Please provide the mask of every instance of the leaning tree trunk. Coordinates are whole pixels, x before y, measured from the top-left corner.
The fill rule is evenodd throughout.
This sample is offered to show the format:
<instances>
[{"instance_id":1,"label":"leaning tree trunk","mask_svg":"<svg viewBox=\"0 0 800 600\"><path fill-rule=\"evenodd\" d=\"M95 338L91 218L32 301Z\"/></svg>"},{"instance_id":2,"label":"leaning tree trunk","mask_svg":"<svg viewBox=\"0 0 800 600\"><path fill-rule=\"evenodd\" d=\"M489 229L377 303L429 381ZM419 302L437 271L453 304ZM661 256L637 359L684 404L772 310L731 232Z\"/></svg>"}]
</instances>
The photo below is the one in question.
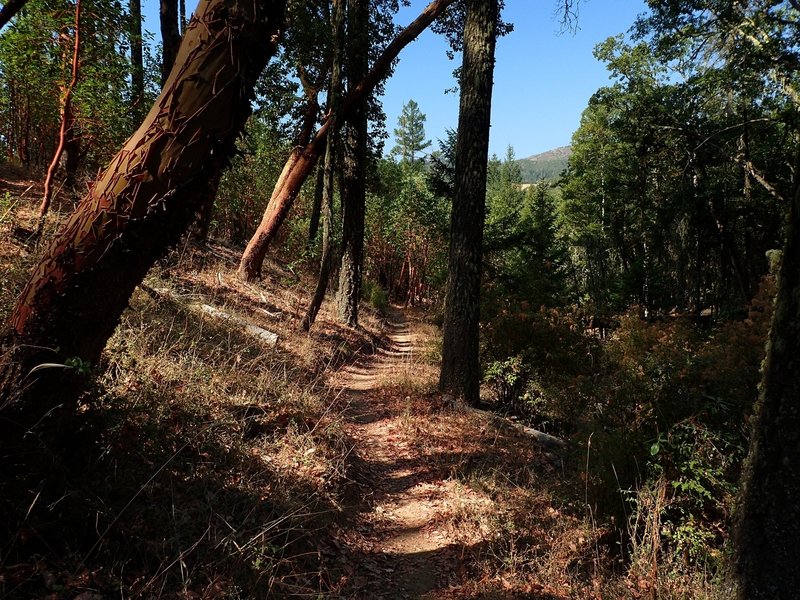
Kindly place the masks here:
<instances>
[{"instance_id":1,"label":"leaning tree trunk","mask_svg":"<svg viewBox=\"0 0 800 600\"><path fill-rule=\"evenodd\" d=\"M0 9L0 29L7 24L27 2L27 0L8 0Z\"/></svg>"},{"instance_id":2,"label":"leaning tree trunk","mask_svg":"<svg viewBox=\"0 0 800 600\"><path fill-rule=\"evenodd\" d=\"M78 80L80 67L79 62L81 43L81 29L80 25L81 9L81 0L76 0L73 51L71 73L71 78L64 90L61 111L61 119L58 144L51 161L45 178L43 198L39 208L37 229L34 235L38 238L43 230L46 216L52 200L54 179L61 157L65 150L74 125L74 114L72 110L72 94ZM76 156L75 140L73 135L70 153L73 163L69 167L74 169ZM74 174L68 172L68 178L74 182Z\"/></svg>"},{"instance_id":3,"label":"leaning tree trunk","mask_svg":"<svg viewBox=\"0 0 800 600\"><path fill-rule=\"evenodd\" d=\"M294 150L288 159L276 184L261 223L245 249L238 269L239 277L246 281L254 281L260 277L261 269L269 246L286 217L304 182L313 169L325 148L325 140L331 129L331 117L329 117L308 145L301 149ZM392 64L402 49L412 41L454 2L454 0L435 0L423 10L420 16L397 35L384 51L365 78L353 89L349 91L342 104L339 118L344 119L369 95L391 69Z\"/></svg>"},{"instance_id":4,"label":"leaning tree trunk","mask_svg":"<svg viewBox=\"0 0 800 600\"><path fill-rule=\"evenodd\" d=\"M344 46L345 4L346 0L334 0L332 24L333 53L327 107L331 115L331 133L328 137L324 165L323 198L323 235L319 274L315 290L301 325L305 331L309 331L315 320L326 293L333 264L333 215L334 193L334 175L336 162L338 139L337 135L339 106L342 88L342 58Z\"/></svg>"},{"instance_id":5,"label":"leaning tree trunk","mask_svg":"<svg viewBox=\"0 0 800 600\"><path fill-rule=\"evenodd\" d=\"M352 327L358 326L358 309L361 291L364 237L366 190L365 164L367 151L368 120L365 100L347 117L347 132L345 138L343 173L343 184L341 192L342 210L342 250L337 299L337 311L339 320ZM369 36L368 0L349 0L349 26L348 79L350 88L354 86L366 75L368 68Z\"/></svg>"},{"instance_id":6,"label":"leaning tree trunk","mask_svg":"<svg viewBox=\"0 0 800 600\"><path fill-rule=\"evenodd\" d=\"M467 0L462 71L460 83L461 94L455 164L455 195L452 208L447 287L443 328L443 350L439 385L441 390L470 404L479 403L479 309L488 150L496 27L498 16L498 0Z\"/></svg>"},{"instance_id":7,"label":"leaning tree trunk","mask_svg":"<svg viewBox=\"0 0 800 600\"><path fill-rule=\"evenodd\" d=\"M776 303L762 375L762 382L751 434L750 451L745 468L735 537L740 600L787 600L797 598L800 587L800 447L800 318L800 182L795 189L779 276Z\"/></svg>"},{"instance_id":8,"label":"leaning tree trunk","mask_svg":"<svg viewBox=\"0 0 800 600\"><path fill-rule=\"evenodd\" d=\"M177 57L176 64L160 96L142 124L100 176L43 255L11 313L0 344L0 407L5 427L14 420L27 424L59 406L73 407L81 386L80 365L96 364L134 290L154 262L182 236L197 208L197 199L207 183L225 164L235 150L235 141L249 115L255 82L275 48L286 2L278 0L201 0Z\"/></svg>"},{"instance_id":9,"label":"leaning tree trunk","mask_svg":"<svg viewBox=\"0 0 800 600\"><path fill-rule=\"evenodd\" d=\"M175 62L181 43L181 36L178 23L179 18L178 9L178 0L160 0L160 25L162 40L162 49L161 82L163 87L165 85Z\"/></svg>"}]
</instances>

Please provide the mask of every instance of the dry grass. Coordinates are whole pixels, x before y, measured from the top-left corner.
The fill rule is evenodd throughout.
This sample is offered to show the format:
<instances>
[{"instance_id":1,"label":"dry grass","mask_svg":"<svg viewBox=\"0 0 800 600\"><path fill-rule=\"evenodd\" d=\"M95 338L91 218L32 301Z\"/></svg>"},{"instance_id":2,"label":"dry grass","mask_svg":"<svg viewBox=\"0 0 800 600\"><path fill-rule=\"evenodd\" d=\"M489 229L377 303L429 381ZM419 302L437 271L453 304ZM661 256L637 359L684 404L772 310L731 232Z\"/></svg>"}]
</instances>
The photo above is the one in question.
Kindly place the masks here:
<instances>
[{"instance_id":1,"label":"dry grass","mask_svg":"<svg viewBox=\"0 0 800 600\"><path fill-rule=\"evenodd\" d=\"M330 555L344 537L360 498L352 499L354 441L345 436L343 400L329 384L329 376L341 365L374 353L383 343L381 317L365 308L359 332L337 326L327 303L310 335L298 331L312 280L274 262L267 264L262 284L243 285L234 275L238 252L215 244L202 252L183 245L148 275L144 288L137 291L103 357L70 436L62 448L45 447L32 438L27 445L1 449L0 510L0 596L10 598L190 598L335 597L350 567ZM434 393L440 349L438 329L426 321L424 312L409 312L416 351L405 364L382 375L381 410L399 420L402 431L449 490L445 524L458 545L459 583L437 592L435 598L516 598L551 599L647 598L720 600L726 596L700 571L687 572L656 551L642 536L630 535L631 555L621 554L618 537L593 519L585 501L584 452L579 449L562 463L549 459L525 436L468 413L445 408ZM18 202L18 188L0 189L0 313L7 314L39 250L14 241L13 226L33 224L32 196ZM278 346L267 346L235 323L204 315L195 308L200 303L210 304L278 334ZM657 509L642 501L637 515L647 532L657 530Z\"/></svg>"},{"instance_id":2,"label":"dry grass","mask_svg":"<svg viewBox=\"0 0 800 600\"><path fill-rule=\"evenodd\" d=\"M380 321L372 312L364 316L366 327L356 332L335 324L326 305L312 334L299 334L296 326L308 294L308 283L276 263L268 264L263 284L243 285L234 275L237 253L217 245L202 253L183 245L149 275L142 289L136 291L114 337L110 341L64 448L43 445L33 438L24 445L3 449L4 472L0 489L0 596L7 598L101 598L219 598L315 595L328 588L335 573L321 571L318 551L332 520L340 518L349 480L347 459L353 444L343 435L340 400L327 384L329 370L362 352L371 353L380 342ZM33 202L16 202L1 225L0 266L3 271L0 308L6 315L39 252L8 235L14 226L31 221ZM279 343L273 348L248 334L240 325L200 314L194 306L204 302L243 317L279 335Z\"/></svg>"}]
</instances>

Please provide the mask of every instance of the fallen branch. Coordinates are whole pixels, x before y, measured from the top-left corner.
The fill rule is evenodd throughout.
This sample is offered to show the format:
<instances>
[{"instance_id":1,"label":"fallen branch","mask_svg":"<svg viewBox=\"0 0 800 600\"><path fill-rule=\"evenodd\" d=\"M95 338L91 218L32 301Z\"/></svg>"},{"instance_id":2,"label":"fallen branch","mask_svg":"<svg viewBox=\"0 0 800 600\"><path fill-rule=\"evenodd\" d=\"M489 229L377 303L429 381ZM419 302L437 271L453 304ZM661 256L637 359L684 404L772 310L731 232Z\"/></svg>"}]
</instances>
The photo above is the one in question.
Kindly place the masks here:
<instances>
[{"instance_id":1,"label":"fallen branch","mask_svg":"<svg viewBox=\"0 0 800 600\"><path fill-rule=\"evenodd\" d=\"M467 411L481 416L490 421L497 422L504 426L512 428L529 437L545 449L554 451L559 450L566 450L570 444L566 441L560 438L510 420L498 414L488 411L465 405L461 407ZM451 395L445 395L444 400L447 405L455 405Z\"/></svg>"},{"instance_id":2,"label":"fallen branch","mask_svg":"<svg viewBox=\"0 0 800 600\"><path fill-rule=\"evenodd\" d=\"M247 333L255 337L270 346L275 346L279 339L278 334L265 329L240 316L228 312L208 304L195 303L193 304L188 304L188 308L199 311L207 315L220 319L230 321L244 328ZM175 301L182 300L179 295L166 288L153 288L143 283L138 286L155 300L166 298ZM264 310L264 312L271 316L273 315Z\"/></svg>"},{"instance_id":3,"label":"fallen branch","mask_svg":"<svg viewBox=\"0 0 800 600\"><path fill-rule=\"evenodd\" d=\"M276 345L279 338L278 334L264 329L250 322L243 318L206 304L203 304L198 307L204 313L220 319L227 320L244 327L245 331L250 334L271 346Z\"/></svg>"}]
</instances>

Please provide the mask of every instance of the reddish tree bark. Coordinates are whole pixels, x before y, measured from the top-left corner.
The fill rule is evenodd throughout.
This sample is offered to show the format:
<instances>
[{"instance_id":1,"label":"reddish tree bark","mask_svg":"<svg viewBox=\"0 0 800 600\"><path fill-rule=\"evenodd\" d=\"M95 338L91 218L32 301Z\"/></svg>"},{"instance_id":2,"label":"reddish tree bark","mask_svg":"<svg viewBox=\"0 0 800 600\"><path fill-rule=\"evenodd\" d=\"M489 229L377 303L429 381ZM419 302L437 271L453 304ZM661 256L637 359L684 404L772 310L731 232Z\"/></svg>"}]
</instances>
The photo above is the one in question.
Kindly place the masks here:
<instances>
[{"instance_id":1,"label":"reddish tree bark","mask_svg":"<svg viewBox=\"0 0 800 600\"><path fill-rule=\"evenodd\" d=\"M81 0L76 0L73 51L71 74L71 79L64 91L64 96L62 101L61 120L58 145L48 169L44 184L44 192L38 215L38 223L36 232L36 238L40 235L44 226L45 218L51 203L53 191L53 180L66 145L69 131L74 127L74 117L71 106L72 93L77 83L79 75L79 58L81 41L80 32Z\"/></svg>"},{"instance_id":2,"label":"reddish tree bark","mask_svg":"<svg viewBox=\"0 0 800 600\"><path fill-rule=\"evenodd\" d=\"M286 2L282 0L201 0L163 91L138 131L131 137L99 178L46 250L17 301L0 342L0 427L9 428L14 422L24 427L61 406L74 407L82 382L77 365L96 364L135 288L155 261L182 236L195 212L202 191L235 151L235 141L249 115L255 82L275 48ZM36 369L45 362L62 366Z\"/></svg>"},{"instance_id":3,"label":"reddish tree bark","mask_svg":"<svg viewBox=\"0 0 800 600\"><path fill-rule=\"evenodd\" d=\"M325 149L327 136L330 131L332 121L330 114L310 143L303 148L295 149L289 157L275 186L261 223L245 249L238 269L239 277L246 281L254 281L260 277L261 268L269 246L290 210L303 184L313 169ZM389 71L391 65L402 49L412 41L452 4L455 0L433 0L416 19L397 35L378 59L371 70L358 86L348 92L342 103L338 121L346 119L357 106L362 103Z\"/></svg>"}]
</instances>

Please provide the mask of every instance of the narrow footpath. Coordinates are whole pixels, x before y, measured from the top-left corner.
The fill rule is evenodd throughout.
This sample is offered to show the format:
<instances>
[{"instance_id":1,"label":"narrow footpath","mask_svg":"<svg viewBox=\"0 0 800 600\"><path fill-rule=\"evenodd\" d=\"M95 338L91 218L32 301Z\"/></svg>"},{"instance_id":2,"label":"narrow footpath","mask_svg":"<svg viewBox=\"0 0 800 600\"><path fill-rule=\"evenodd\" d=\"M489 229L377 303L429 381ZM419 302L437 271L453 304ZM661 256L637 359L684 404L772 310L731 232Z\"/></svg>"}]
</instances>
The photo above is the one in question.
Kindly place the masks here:
<instances>
[{"instance_id":1,"label":"narrow footpath","mask_svg":"<svg viewBox=\"0 0 800 600\"><path fill-rule=\"evenodd\" d=\"M353 579L346 585L345 596L356 598L395 599L438 597L434 592L457 583L461 543L452 537L445 520L451 508L454 482L448 480L448 474L431 463L426 448L420 446L409 415L411 398L387 396L381 391L414 374L419 367L419 341L402 312L394 309L388 324L390 344L368 363L344 368L339 383L349 397L348 435L359 443L355 449L360 488L363 493L363 512L358 515L356 529L350 532L347 540L349 551L355 560Z\"/></svg>"}]
</instances>

